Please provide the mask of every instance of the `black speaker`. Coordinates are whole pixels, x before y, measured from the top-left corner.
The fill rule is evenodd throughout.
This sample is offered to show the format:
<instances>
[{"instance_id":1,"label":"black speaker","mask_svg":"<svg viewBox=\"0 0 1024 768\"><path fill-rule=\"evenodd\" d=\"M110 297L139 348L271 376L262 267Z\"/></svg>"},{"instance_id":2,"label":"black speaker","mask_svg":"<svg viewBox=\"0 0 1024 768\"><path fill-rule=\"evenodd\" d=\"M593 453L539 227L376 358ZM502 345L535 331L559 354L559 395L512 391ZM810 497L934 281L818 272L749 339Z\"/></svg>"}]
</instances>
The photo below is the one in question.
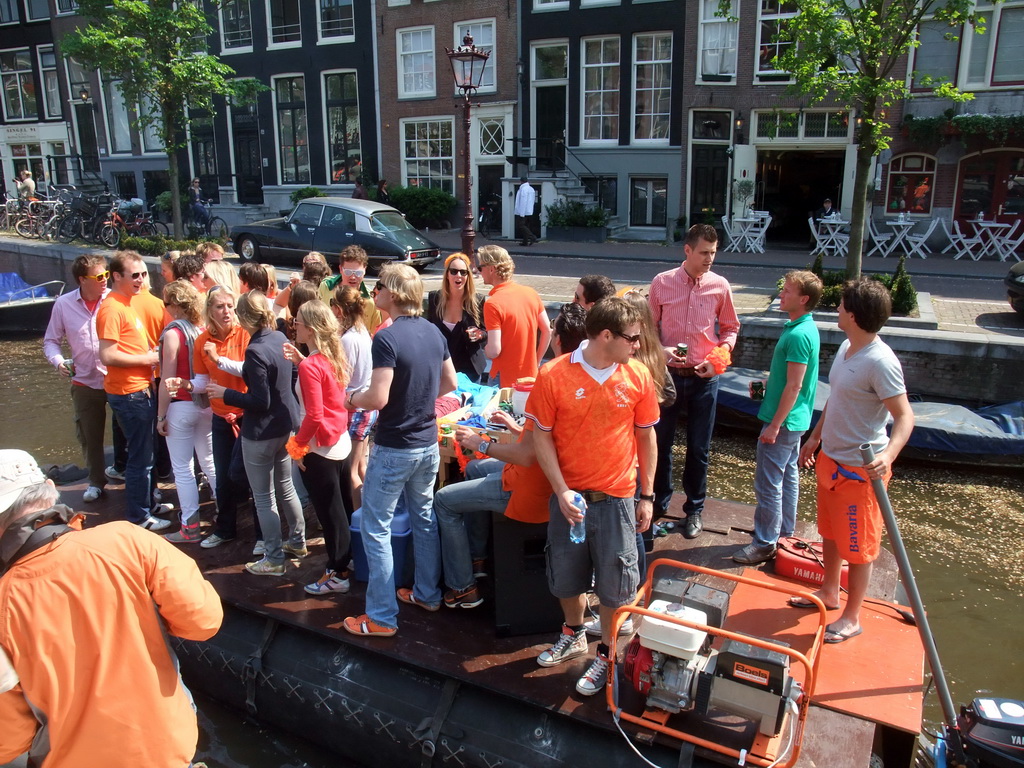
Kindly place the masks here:
<instances>
[{"instance_id":1,"label":"black speaker","mask_svg":"<svg viewBox=\"0 0 1024 768\"><path fill-rule=\"evenodd\" d=\"M546 573L545 550L548 523L534 524L512 520L497 512L493 516L493 547L494 601L496 632L500 637L558 632L563 622L563 615L559 601L549 592Z\"/></svg>"}]
</instances>

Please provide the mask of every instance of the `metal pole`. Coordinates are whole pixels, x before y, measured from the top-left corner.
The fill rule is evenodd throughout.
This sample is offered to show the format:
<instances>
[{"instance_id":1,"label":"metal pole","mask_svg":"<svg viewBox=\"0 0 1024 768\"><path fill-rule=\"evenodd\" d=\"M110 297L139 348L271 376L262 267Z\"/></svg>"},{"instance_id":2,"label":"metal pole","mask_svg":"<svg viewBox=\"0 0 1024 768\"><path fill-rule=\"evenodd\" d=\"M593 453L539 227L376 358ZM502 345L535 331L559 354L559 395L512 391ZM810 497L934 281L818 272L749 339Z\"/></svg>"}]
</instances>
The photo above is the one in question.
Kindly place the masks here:
<instances>
[{"instance_id":1,"label":"metal pole","mask_svg":"<svg viewBox=\"0 0 1024 768\"><path fill-rule=\"evenodd\" d=\"M464 141L463 145L464 159L464 194L465 216L461 236L462 252L472 259L474 255L474 245L476 233L474 227L474 214L471 196L471 107L469 91L464 90Z\"/></svg>"},{"instance_id":2,"label":"metal pole","mask_svg":"<svg viewBox=\"0 0 1024 768\"><path fill-rule=\"evenodd\" d=\"M871 480L886 526L899 569L902 582L907 592L913 613L916 620L937 691L947 726L951 736L950 742L961 764L964 760L955 708L944 672L942 668L937 649L911 566L885 486L881 478ZM860 452L866 466L875 460L874 452L870 444L866 443L860 446Z\"/></svg>"}]
</instances>

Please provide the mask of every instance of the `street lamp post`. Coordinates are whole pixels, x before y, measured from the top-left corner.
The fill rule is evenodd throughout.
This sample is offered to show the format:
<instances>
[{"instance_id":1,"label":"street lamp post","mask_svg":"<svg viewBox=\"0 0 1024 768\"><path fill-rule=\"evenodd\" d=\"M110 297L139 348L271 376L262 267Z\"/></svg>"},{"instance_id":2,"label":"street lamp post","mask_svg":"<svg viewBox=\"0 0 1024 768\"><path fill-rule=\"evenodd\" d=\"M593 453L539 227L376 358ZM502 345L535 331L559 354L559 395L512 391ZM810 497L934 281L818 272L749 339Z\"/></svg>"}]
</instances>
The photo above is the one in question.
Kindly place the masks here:
<instances>
[{"instance_id":1,"label":"street lamp post","mask_svg":"<svg viewBox=\"0 0 1024 768\"><path fill-rule=\"evenodd\" d=\"M463 93L464 101L463 139L464 175L464 192L465 214L461 237L463 253L472 259L474 254L475 229L473 223L474 215L471 197L471 93L479 88L490 53L474 47L472 36L468 33L464 36L462 45L453 49L445 49L451 64L455 85Z\"/></svg>"}]
</instances>

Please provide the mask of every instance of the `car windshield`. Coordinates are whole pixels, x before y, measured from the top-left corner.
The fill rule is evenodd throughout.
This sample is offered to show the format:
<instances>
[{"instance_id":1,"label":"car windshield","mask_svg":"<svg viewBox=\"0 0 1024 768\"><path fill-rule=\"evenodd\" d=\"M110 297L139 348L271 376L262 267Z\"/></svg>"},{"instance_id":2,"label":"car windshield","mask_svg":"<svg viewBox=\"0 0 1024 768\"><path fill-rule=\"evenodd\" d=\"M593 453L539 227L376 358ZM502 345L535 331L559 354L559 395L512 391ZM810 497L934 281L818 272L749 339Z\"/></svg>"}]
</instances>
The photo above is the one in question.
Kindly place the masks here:
<instances>
[{"instance_id":1,"label":"car windshield","mask_svg":"<svg viewBox=\"0 0 1024 768\"><path fill-rule=\"evenodd\" d=\"M373 231L382 234L386 234L414 229L406 220L402 215L396 212L384 212L371 216L370 221L370 225Z\"/></svg>"}]
</instances>

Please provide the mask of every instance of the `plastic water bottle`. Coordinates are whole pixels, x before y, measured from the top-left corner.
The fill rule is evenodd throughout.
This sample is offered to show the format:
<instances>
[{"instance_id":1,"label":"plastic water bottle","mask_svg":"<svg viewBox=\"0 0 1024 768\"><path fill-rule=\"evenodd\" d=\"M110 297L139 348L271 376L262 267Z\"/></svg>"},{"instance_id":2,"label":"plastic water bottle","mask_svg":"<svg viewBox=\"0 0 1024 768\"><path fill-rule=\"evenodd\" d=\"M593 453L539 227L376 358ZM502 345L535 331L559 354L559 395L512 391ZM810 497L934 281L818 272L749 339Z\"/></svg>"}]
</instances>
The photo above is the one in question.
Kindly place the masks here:
<instances>
[{"instance_id":1,"label":"plastic water bottle","mask_svg":"<svg viewBox=\"0 0 1024 768\"><path fill-rule=\"evenodd\" d=\"M571 542L578 544L585 542L586 537L585 516L587 507L586 503L580 493L576 492L573 498L573 505L580 509L584 516L581 520L572 524L570 528L569 537Z\"/></svg>"}]
</instances>

